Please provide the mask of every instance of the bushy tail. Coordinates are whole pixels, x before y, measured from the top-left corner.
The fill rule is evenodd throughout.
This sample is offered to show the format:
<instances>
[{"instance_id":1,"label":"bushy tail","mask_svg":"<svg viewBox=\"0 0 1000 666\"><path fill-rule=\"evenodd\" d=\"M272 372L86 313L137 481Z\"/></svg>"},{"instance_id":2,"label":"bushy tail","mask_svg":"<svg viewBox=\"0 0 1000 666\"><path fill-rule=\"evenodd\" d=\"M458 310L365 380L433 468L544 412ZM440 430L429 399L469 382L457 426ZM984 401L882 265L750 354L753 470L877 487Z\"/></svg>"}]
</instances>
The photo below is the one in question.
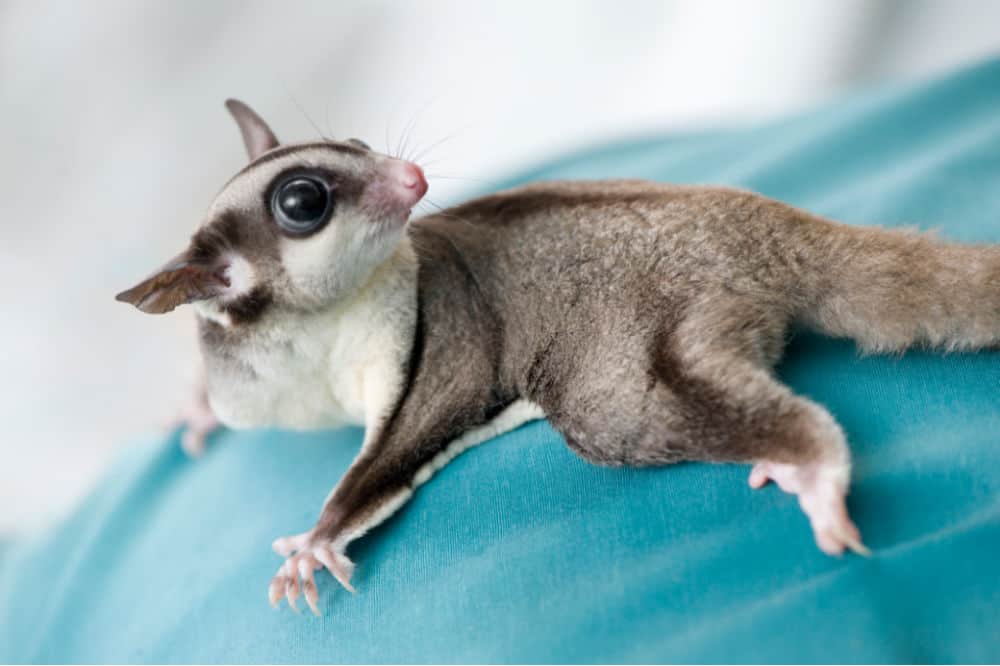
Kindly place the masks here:
<instances>
[{"instance_id":1,"label":"bushy tail","mask_svg":"<svg viewBox=\"0 0 1000 666\"><path fill-rule=\"evenodd\" d=\"M802 285L799 313L804 322L830 335L855 339L864 350L875 352L900 351L912 346L928 346L952 350L1000 346L1000 245L966 245L944 242L931 235L911 231L846 226L825 221L816 221L829 229L816 255L817 262Z\"/></svg>"}]
</instances>

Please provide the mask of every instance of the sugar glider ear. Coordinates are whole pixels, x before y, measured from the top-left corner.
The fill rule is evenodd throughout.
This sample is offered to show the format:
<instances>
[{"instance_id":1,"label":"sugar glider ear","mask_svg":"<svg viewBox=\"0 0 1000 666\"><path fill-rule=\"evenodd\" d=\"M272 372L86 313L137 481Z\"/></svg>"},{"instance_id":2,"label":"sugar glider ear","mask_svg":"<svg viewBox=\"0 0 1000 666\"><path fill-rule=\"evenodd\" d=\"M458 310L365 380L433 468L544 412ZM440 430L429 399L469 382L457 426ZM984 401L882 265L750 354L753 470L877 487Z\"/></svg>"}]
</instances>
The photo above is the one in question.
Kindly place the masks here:
<instances>
[{"instance_id":1,"label":"sugar glider ear","mask_svg":"<svg viewBox=\"0 0 1000 666\"><path fill-rule=\"evenodd\" d=\"M254 160L267 151L280 145L277 138L260 116L244 103L235 99L228 99L224 104L235 120L240 130L250 161Z\"/></svg>"},{"instance_id":2,"label":"sugar glider ear","mask_svg":"<svg viewBox=\"0 0 1000 666\"><path fill-rule=\"evenodd\" d=\"M189 249L173 259L152 275L132 288L122 292L115 297L117 301L129 303L146 313L159 314L169 312L180 305L217 296L228 286L228 279L224 273L225 267L193 258Z\"/></svg>"}]
</instances>

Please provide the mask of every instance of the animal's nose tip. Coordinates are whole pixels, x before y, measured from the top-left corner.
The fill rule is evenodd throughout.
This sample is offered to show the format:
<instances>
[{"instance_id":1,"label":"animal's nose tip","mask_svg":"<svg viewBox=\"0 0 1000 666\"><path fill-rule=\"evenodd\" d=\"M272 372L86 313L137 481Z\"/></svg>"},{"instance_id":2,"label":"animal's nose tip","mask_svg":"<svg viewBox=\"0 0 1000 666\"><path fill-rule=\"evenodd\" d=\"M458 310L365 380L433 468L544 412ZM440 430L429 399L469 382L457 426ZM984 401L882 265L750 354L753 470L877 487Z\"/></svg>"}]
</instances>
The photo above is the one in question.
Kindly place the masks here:
<instances>
[{"instance_id":1,"label":"animal's nose tip","mask_svg":"<svg viewBox=\"0 0 1000 666\"><path fill-rule=\"evenodd\" d=\"M410 191L417 201L422 198L428 189L428 185L424 173L420 167L410 162L400 162L398 179L403 188Z\"/></svg>"},{"instance_id":2,"label":"animal's nose tip","mask_svg":"<svg viewBox=\"0 0 1000 666\"><path fill-rule=\"evenodd\" d=\"M422 169L415 164L403 160L393 159L386 166L385 174L389 191L398 204L406 208L412 208L424 195L428 189L428 185Z\"/></svg>"}]
</instances>

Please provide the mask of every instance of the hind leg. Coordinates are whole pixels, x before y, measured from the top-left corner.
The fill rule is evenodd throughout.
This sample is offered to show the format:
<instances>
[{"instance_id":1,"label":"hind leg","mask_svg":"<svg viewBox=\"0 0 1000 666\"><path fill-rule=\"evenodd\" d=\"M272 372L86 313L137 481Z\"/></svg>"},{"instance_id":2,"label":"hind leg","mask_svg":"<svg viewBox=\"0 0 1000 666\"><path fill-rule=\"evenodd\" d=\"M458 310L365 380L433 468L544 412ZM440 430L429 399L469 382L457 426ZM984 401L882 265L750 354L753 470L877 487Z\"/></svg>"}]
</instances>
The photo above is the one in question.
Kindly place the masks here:
<instances>
[{"instance_id":1,"label":"hind leg","mask_svg":"<svg viewBox=\"0 0 1000 666\"><path fill-rule=\"evenodd\" d=\"M689 362L674 383L697 387L690 391L689 400L698 400L707 394L716 407L710 412L691 409L693 425L700 437L717 439L712 447L692 440L691 458L704 460L748 462L753 464L749 479L751 487L760 488L773 479L783 491L797 496L800 505L809 520L818 546L825 553L838 556L848 549L865 556L869 553L847 511L846 500L850 478L850 454L843 431L826 409L808 399L798 396L774 378L770 370L751 360L716 351L700 362Z\"/></svg>"},{"instance_id":2,"label":"hind leg","mask_svg":"<svg viewBox=\"0 0 1000 666\"><path fill-rule=\"evenodd\" d=\"M571 448L596 463L639 465L663 464L683 460L752 463L751 485L756 488L773 479L784 491L797 495L801 507L809 519L818 546L827 554L840 555L847 549L866 555L858 530L847 513L845 500L850 478L850 457L843 431L826 409L794 393L774 378L765 361L741 348L699 348L692 357L673 352L678 346L665 340L651 353L650 370L624 369L613 378L588 377L574 383L575 387L552 404L543 405L553 424L564 433ZM635 376L645 374L644 382L635 382ZM625 379L630 371L633 381Z\"/></svg>"},{"instance_id":3,"label":"hind leg","mask_svg":"<svg viewBox=\"0 0 1000 666\"><path fill-rule=\"evenodd\" d=\"M839 555L848 549L865 556L869 553L847 511L845 500L850 482L850 454L844 433L831 414L823 407L794 393L775 378L772 369L781 354L784 341L785 318L780 307L716 298L712 308L705 308L700 316L689 317L668 337L659 341L652 354L654 367L661 380L688 405L687 417L692 431L690 458L698 460L748 462L753 465L749 480L752 488L760 488L773 479L783 491L796 495L800 505L809 520L819 549L830 555Z\"/></svg>"},{"instance_id":4,"label":"hind leg","mask_svg":"<svg viewBox=\"0 0 1000 666\"><path fill-rule=\"evenodd\" d=\"M850 478L850 454L843 431L826 409L807 399L796 395L773 377L769 370L749 361L717 354L714 360L725 359L724 365L692 363L679 382L701 387L688 397L699 400L698 391L711 396L716 406L712 413L691 409L696 437L716 440L711 447L695 440L690 441L692 459L753 463L749 484L759 489L772 479L784 491L797 496L800 506L809 519L818 547L827 554L840 555L847 549L866 556L870 553L861 542L860 533L847 512L846 501Z\"/></svg>"},{"instance_id":5,"label":"hind leg","mask_svg":"<svg viewBox=\"0 0 1000 666\"><path fill-rule=\"evenodd\" d=\"M729 381L744 382L744 386L754 386L754 394L738 390L725 393L734 405L744 404L744 409L735 409L724 415L717 427L721 437L730 439L704 459L711 460L727 460L726 448L732 448L737 461L753 463L748 483L757 490L773 480L785 493L796 495L801 508L809 520L818 548L830 555L840 555L847 549L866 556L870 554L861 541L860 532L849 516L846 505L850 479L850 453L842 430L826 409L807 399L797 396L763 370L748 363L731 363L728 369Z\"/></svg>"}]
</instances>

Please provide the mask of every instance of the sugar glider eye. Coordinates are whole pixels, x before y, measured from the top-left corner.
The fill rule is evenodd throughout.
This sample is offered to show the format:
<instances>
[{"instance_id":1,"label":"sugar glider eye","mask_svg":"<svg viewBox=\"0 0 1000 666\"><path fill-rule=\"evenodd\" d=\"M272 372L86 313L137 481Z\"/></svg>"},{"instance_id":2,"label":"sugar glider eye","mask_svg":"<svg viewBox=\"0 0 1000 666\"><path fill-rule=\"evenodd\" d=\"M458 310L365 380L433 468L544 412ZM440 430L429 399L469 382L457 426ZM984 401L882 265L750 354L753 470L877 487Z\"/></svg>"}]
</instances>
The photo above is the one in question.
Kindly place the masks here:
<instances>
[{"instance_id":1,"label":"sugar glider eye","mask_svg":"<svg viewBox=\"0 0 1000 666\"><path fill-rule=\"evenodd\" d=\"M334 207L334 197L327 183L316 177L305 175L296 175L286 179L275 188L271 200L271 207L275 220L282 229L293 235L306 235L317 231L329 221Z\"/></svg>"}]
</instances>

